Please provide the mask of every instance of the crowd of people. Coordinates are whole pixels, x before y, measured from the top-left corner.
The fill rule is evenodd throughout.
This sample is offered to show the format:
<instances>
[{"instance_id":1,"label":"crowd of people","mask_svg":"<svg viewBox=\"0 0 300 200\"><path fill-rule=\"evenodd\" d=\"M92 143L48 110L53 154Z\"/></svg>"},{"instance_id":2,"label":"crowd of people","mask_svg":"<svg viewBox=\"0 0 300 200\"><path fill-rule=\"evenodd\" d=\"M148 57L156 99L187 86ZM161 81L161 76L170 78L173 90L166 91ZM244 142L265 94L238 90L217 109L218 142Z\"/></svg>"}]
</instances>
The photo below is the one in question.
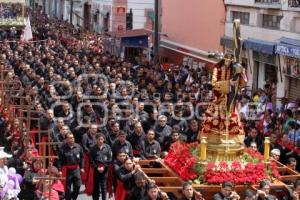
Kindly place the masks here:
<instances>
[{"instance_id":1,"label":"crowd of people","mask_svg":"<svg viewBox=\"0 0 300 200\"><path fill-rule=\"evenodd\" d=\"M166 69L142 59L135 63L127 62L106 52L103 48L101 36L75 28L69 24L36 12L31 12L31 22L35 40L25 43L21 41L10 42L5 39L0 42L0 68L5 70L5 88L13 97L10 103L26 106L32 111L23 114L21 110L1 107L1 132L0 145L5 147L5 151L12 155L5 164L14 168L23 178L17 198L26 200L31 199L60 199L73 200L77 199L82 184L86 184L86 192L95 199L107 200L107 194L114 194L116 200L131 199L176 199L173 195L162 192L157 185L144 174L139 164L139 159L153 160L152 167L159 165L157 161L165 156L173 143L180 140L190 143L198 141L198 134L201 128L201 121L212 95L209 69L179 65ZM245 133L245 147L264 152L264 137L270 137L272 157L299 172L300 122L300 111L296 105L290 110L286 105L279 109L274 109L268 105L273 95L262 89L250 97L245 89L239 96L240 107L250 104L255 116L250 118L246 112L242 116ZM258 191L246 191L244 199L275 199L269 192L269 182L262 182ZM220 192L215 195L213 199L240 199L239 195L233 191L234 187L231 182L225 182ZM193 189L191 183L184 183L182 190L182 199L204 199L205 196ZM296 181L288 199L299 200L300 181ZM19 118L10 119L10 111L31 119L26 121ZM7 170L2 170L8 155L0 159L0 167L4 175ZM48 160L46 169L42 157L47 155L54 158ZM42 142L51 144L51 148L42 147Z\"/></svg>"}]
</instances>

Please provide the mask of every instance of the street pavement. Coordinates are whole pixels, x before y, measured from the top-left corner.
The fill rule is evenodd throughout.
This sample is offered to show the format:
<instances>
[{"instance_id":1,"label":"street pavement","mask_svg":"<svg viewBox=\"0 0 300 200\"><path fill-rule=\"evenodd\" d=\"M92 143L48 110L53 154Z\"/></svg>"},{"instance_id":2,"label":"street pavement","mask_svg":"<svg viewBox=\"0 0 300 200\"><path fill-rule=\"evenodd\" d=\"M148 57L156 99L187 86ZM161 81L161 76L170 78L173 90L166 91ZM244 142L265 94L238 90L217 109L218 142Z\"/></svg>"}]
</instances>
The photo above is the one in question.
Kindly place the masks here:
<instances>
[{"instance_id":1,"label":"street pavement","mask_svg":"<svg viewBox=\"0 0 300 200\"><path fill-rule=\"evenodd\" d=\"M87 194L80 194L78 198L76 199L79 200L92 200L92 197L90 196L85 195ZM114 200L114 198L108 198L108 200ZM101 198L102 197L98 198L101 199Z\"/></svg>"},{"instance_id":2,"label":"street pavement","mask_svg":"<svg viewBox=\"0 0 300 200\"><path fill-rule=\"evenodd\" d=\"M92 200L92 197L90 196L88 196L84 193L85 187L83 184L80 190L80 194L78 198L76 199L79 200ZM113 198L107 198L107 200L116 200ZM99 200L102 198L100 196Z\"/></svg>"}]
</instances>

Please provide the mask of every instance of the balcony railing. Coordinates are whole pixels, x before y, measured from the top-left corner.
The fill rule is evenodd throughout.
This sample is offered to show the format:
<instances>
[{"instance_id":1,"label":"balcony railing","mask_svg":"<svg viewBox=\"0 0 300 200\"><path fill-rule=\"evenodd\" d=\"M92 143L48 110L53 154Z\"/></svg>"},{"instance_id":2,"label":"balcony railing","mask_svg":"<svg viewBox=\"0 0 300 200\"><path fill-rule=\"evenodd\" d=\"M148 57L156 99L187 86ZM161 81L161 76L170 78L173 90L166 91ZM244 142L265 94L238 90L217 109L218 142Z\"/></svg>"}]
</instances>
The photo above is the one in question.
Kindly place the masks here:
<instances>
[{"instance_id":1,"label":"balcony railing","mask_svg":"<svg viewBox=\"0 0 300 200\"><path fill-rule=\"evenodd\" d=\"M255 0L255 3L270 4L280 4L280 0Z\"/></svg>"},{"instance_id":2,"label":"balcony railing","mask_svg":"<svg viewBox=\"0 0 300 200\"><path fill-rule=\"evenodd\" d=\"M288 6L291 7L296 7L300 8L300 0L289 0L288 2Z\"/></svg>"},{"instance_id":3,"label":"balcony railing","mask_svg":"<svg viewBox=\"0 0 300 200\"><path fill-rule=\"evenodd\" d=\"M255 0L255 5L260 8L269 9L280 9L282 7L281 0Z\"/></svg>"}]
</instances>

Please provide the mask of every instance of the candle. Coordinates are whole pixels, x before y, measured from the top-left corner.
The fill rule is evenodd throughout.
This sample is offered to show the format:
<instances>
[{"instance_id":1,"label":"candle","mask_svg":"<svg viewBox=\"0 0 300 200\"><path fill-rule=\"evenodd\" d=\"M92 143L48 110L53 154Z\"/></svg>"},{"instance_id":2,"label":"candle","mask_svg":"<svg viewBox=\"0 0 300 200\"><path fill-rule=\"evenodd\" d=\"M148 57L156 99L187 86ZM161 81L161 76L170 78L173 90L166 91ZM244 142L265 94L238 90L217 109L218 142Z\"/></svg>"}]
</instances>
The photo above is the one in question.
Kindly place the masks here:
<instances>
[{"instance_id":1,"label":"candle","mask_svg":"<svg viewBox=\"0 0 300 200\"><path fill-rule=\"evenodd\" d=\"M201 137L200 153L200 160L202 161L206 161L206 157L207 145L207 137Z\"/></svg>"},{"instance_id":2,"label":"candle","mask_svg":"<svg viewBox=\"0 0 300 200\"><path fill-rule=\"evenodd\" d=\"M270 155L270 138L269 137L265 137L264 144L264 161L267 162L269 161Z\"/></svg>"}]
</instances>

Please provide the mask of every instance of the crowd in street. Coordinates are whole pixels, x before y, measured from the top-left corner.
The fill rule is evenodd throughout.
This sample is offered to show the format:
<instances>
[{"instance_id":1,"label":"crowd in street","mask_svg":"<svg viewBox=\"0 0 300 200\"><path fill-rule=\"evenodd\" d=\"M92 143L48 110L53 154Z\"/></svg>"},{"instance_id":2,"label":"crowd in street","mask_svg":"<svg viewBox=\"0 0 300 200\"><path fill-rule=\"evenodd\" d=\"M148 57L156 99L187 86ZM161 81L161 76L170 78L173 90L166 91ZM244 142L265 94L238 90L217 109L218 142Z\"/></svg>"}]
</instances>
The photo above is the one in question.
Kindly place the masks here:
<instances>
[{"instance_id":1,"label":"crowd in street","mask_svg":"<svg viewBox=\"0 0 300 200\"><path fill-rule=\"evenodd\" d=\"M142 60L135 63L126 62L108 53L103 49L101 36L75 28L69 23L32 11L31 22L35 40L26 43L22 41L10 42L4 38L0 43L0 67L5 70L5 86L10 92L12 103L27 106L33 111L21 114L32 120L10 119L10 112L23 112L17 109L11 110L2 106L0 126L1 131L0 145L5 147L6 154L0 155L0 172L5 174L9 167L14 167L23 178L18 196L20 200L37 199L60 199L73 200L77 199L82 184L86 184L86 192L95 199L107 200L107 194L114 195L116 200L176 199L173 195L161 192L155 182L147 178L138 163L139 159L153 160L151 167L157 167L157 160L165 156L173 143L180 140L190 143L198 141L198 134L201 129L201 120L208 105L202 102L209 102L212 97L209 69L179 65L175 65L167 70L158 65ZM251 109L241 115L245 132L245 147L264 152L264 137L270 137L272 158L277 160L294 170L300 172L300 105L283 104L280 108L270 105L274 95L270 90L272 83L250 95L244 89L238 97L240 108L251 104ZM243 199L275 199L270 193L270 182L263 181L258 191L247 190ZM220 192L215 195L213 199L237 199L241 198L233 191L234 185L230 182L224 182ZM201 194L193 189L191 183L185 183L182 188L182 199L202 199ZM297 180L286 199L299 200L300 188L300 181ZM56 156L47 160L47 170L43 166L43 156ZM41 142L52 143L51 148L41 147ZM50 175L56 177L56 180L38 179ZM250 117L250 110L254 111Z\"/></svg>"}]
</instances>

